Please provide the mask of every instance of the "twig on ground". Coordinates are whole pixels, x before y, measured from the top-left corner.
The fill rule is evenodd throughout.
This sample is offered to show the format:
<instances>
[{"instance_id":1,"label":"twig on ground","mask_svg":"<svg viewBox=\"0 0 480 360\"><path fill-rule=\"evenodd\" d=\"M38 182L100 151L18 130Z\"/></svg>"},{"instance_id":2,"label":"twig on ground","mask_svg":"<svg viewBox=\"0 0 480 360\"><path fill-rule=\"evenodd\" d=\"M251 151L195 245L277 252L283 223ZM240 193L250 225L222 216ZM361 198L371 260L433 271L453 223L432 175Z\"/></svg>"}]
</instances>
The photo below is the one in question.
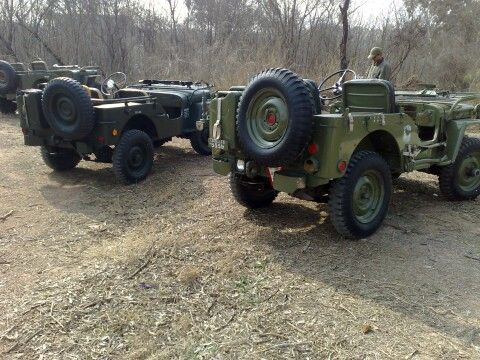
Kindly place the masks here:
<instances>
[{"instance_id":1,"label":"twig on ground","mask_svg":"<svg viewBox=\"0 0 480 360\"><path fill-rule=\"evenodd\" d=\"M216 331L220 331L224 329L230 325L233 321L235 318L237 314L235 310L234 311L230 319L223 325L213 330Z\"/></svg>"},{"instance_id":2,"label":"twig on ground","mask_svg":"<svg viewBox=\"0 0 480 360\"><path fill-rule=\"evenodd\" d=\"M38 330L27 338L24 342L20 343L20 342L15 343L11 348L6 351L6 353L9 353L15 350L18 346L23 345L23 346L25 345L41 332L43 330Z\"/></svg>"},{"instance_id":3,"label":"twig on ground","mask_svg":"<svg viewBox=\"0 0 480 360\"><path fill-rule=\"evenodd\" d=\"M152 246L147 253L148 258L147 259L136 271L126 278L129 280L133 279L133 278L146 268L151 262L151 260L155 257L157 252L155 251L151 252L151 250L153 248L153 244ZM149 254L150 252L152 253L148 256L148 252Z\"/></svg>"},{"instance_id":4,"label":"twig on ground","mask_svg":"<svg viewBox=\"0 0 480 360\"><path fill-rule=\"evenodd\" d=\"M4 221L14 213L14 210L12 210L6 214L2 216L0 216L0 220L3 221Z\"/></svg>"},{"instance_id":5,"label":"twig on ground","mask_svg":"<svg viewBox=\"0 0 480 360\"><path fill-rule=\"evenodd\" d=\"M476 261L480 261L480 257L476 257L471 255L466 254L463 256L469 259L471 259Z\"/></svg>"},{"instance_id":6,"label":"twig on ground","mask_svg":"<svg viewBox=\"0 0 480 360\"><path fill-rule=\"evenodd\" d=\"M288 325L298 332L304 335L306 334L306 331L304 331L296 326L290 322L287 322Z\"/></svg>"},{"instance_id":7,"label":"twig on ground","mask_svg":"<svg viewBox=\"0 0 480 360\"><path fill-rule=\"evenodd\" d=\"M212 316L211 313L211 311L217 303L218 302L216 298L215 298L212 303L208 308L206 313L207 313L208 316Z\"/></svg>"},{"instance_id":8,"label":"twig on ground","mask_svg":"<svg viewBox=\"0 0 480 360\"><path fill-rule=\"evenodd\" d=\"M340 308L348 313L356 320L358 319L351 311L341 304L339 306Z\"/></svg>"}]
</instances>

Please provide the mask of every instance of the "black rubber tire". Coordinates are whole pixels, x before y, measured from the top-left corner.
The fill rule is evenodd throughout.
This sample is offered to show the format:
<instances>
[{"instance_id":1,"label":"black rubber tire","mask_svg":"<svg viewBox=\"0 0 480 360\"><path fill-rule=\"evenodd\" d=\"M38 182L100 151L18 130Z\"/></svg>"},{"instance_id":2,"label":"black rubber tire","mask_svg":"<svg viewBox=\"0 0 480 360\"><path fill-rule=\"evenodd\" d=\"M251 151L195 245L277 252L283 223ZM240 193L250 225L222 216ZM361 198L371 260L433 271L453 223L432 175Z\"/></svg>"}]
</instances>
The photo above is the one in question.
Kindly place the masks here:
<instances>
[{"instance_id":1,"label":"black rubber tire","mask_svg":"<svg viewBox=\"0 0 480 360\"><path fill-rule=\"evenodd\" d=\"M17 88L18 84L18 80L15 69L6 61L0 61L0 72L2 73L3 81L0 82L0 95L3 95L11 93L16 93Z\"/></svg>"},{"instance_id":2,"label":"black rubber tire","mask_svg":"<svg viewBox=\"0 0 480 360\"><path fill-rule=\"evenodd\" d=\"M473 152L480 152L480 138L475 138L465 137L460 148L456 161L451 165L444 167L440 170L439 181L440 189L443 195L448 199L452 201L456 201L475 200L480 194L480 186L470 191L466 192L459 187L458 180L458 173L461 163Z\"/></svg>"},{"instance_id":3,"label":"black rubber tire","mask_svg":"<svg viewBox=\"0 0 480 360\"><path fill-rule=\"evenodd\" d=\"M73 149L57 148L42 146L41 151L42 158L46 165L52 169L56 171L66 171L70 170L74 168L78 165L81 160L81 156Z\"/></svg>"},{"instance_id":4,"label":"black rubber tire","mask_svg":"<svg viewBox=\"0 0 480 360\"><path fill-rule=\"evenodd\" d=\"M42 106L45 117L50 126L57 135L69 141L79 140L83 139L92 132L95 125L94 111L92 101L80 83L70 78L56 78L48 83L42 95Z\"/></svg>"},{"instance_id":5,"label":"black rubber tire","mask_svg":"<svg viewBox=\"0 0 480 360\"><path fill-rule=\"evenodd\" d=\"M94 152L95 156L97 162L106 163L112 163L113 159L113 153L114 153L113 149L109 146L106 145Z\"/></svg>"},{"instance_id":6,"label":"black rubber tire","mask_svg":"<svg viewBox=\"0 0 480 360\"><path fill-rule=\"evenodd\" d=\"M306 84L311 94L314 105L314 114L317 115L322 113L322 102L320 98L320 94L319 90L318 85L314 80L308 79L303 79Z\"/></svg>"},{"instance_id":7,"label":"black rubber tire","mask_svg":"<svg viewBox=\"0 0 480 360\"><path fill-rule=\"evenodd\" d=\"M152 141L148 134L142 131L133 129L124 133L114 151L113 158L113 169L118 180L125 184L134 184L143 181L150 173L153 165L154 155L154 150ZM131 164L130 162L132 153L133 151L140 156L141 163L137 166Z\"/></svg>"},{"instance_id":8,"label":"black rubber tire","mask_svg":"<svg viewBox=\"0 0 480 360\"><path fill-rule=\"evenodd\" d=\"M197 153L201 155L208 156L212 154L212 152L208 144L209 130L208 128L205 128L201 131L196 131L190 135L189 139L192 147Z\"/></svg>"},{"instance_id":9,"label":"black rubber tire","mask_svg":"<svg viewBox=\"0 0 480 360\"><path fill-rule=\"evenodd\" d=\"M4 98L0 97L0 112L4 114L14 114L17 109L17 105L14 101L8 100Z\"/></svg>"},{"instance_id":10,"label":"black rubber tire","mask_svg":"<svg viewBox=\"0 0 480 360\"><path fill-rule=\"evenodd\" d=\"M246 156L261 165L275 167L286 165L297 159L304 151L312 134L314 107L310 91L305 83L298 75L287 69L276 68L266 70L255 76L250 82L243 93L237 111L237 133L240 144ZM279 143L270 148L263 148L255 144L248 131L247 114L250 103L259 91L266 88L272 88L281 93L285 100L289 114L289 122L285 134Z\"/></svg>"},{"instance_id":11,"label":"black rubber tire","mask_svg":"<svg viewBox=\"0 0 480 360\"><path fill-rule=\"evenodd\" d=\"M266 207L272 204L272 202L276 199L278 192L272 188L266 179L255 184L251 183L253 180L247 179L235 173L230 173L230 187L233 195L236 201L243 206L250 209L256 209ZM247 186L246 181L250 182Z\"/></svg>"},{"instance_id":12,"label":"black rubber tire","mask_svg":"<svg viewBox=\"0 0 480 360\"><path fill-rule=\"evenodd\" d=\"M342 235L348 238L357 239L365 238L376 232L382 224L388 211L392 188L392 182L390 169L387 163L379 154L369 151L361 151L353 155L349 165L344 176L334 181L333 181L329 197L330 216L331 221L338 232ZM385 193L381 208L375 219L366 224L358 221L354 215L353 204L353 197L355 186L364 173L369 170L376 170L381 176Z\"/></svg>"}]
</instances>

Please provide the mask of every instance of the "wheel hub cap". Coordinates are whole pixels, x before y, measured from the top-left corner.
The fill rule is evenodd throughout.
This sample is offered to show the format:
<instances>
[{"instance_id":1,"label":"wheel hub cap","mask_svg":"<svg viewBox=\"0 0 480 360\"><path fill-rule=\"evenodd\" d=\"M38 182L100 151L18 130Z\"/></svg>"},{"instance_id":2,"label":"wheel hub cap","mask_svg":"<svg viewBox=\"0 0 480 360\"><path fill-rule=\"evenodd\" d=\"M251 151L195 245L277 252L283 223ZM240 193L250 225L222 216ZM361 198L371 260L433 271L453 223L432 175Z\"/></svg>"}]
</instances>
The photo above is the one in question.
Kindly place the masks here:
<instances>
[{"instance_id":1,"label":"wheel hub cap","mask_svg":"<svg viewBox=\"0 0 480 360\"><path fill-rule=\"evenodd\" d=\"M56 105L55 110L56 115L63 121L68 123L72 123L75 121L76 115L75 106L73 102L70 98L61 96L63 97L61 97L57 98L55 102Z\"/></svg>"},{"instance_id":2,"label":"wheel hub cap","mask_svg":"<svg viewBox=\"0 0 480 360\"><path fill-rule=\"evenodd\" d=\"M268 113L266 119L266 121L269 126L273 126L277 123L277 119L275 114L273 113Z\"/></svg>"},{"instance_id":3,"label":"wheel hub cap","mask_svg":"<svg viewBox=\"0 0 480 360\"><path fill-rule=\"evenodd\" d=\"M381 175L375 171L368 171L359 179L354 189L353 198L353 209L356 219L361 223L367 224L374 220L380 212L384 197L385 197L385 192Z\"/></svg>"},{"instance_id":4,"label":"wheel hub cap","mask_svg":"<svg viewBox=\"0 0 480 360\"><path fill-rule=\"evenodd\" d=\"M145 155L141 148L137 146L134 146L130 151L128 161L129 166L133 169L137 169L141 167L144 163Z\"/></svg>"},{"instance_id":5,"label":"wheel hub cap","mask_svg":"<svg viewBox=\"0 0 480 360\"><path fill-rule=\"evenodd\" d=\"M251 102L248 109L246 118L249 134L251 138L258 147L266 149L275 147L283 138L287 129L289 120L288 106L283 96L277 89L267 88L258 92Z\"/></svg>"},{"instance_id":6,"label":"wheel hub cap","mask_svg":"<svg viewBox=\"0 0 480 360\"><path fill-rule=\"evenodd\" d=\"M480 153L474 153L469 156L463 160L463 161L460 165L458 175L458 183L460 188L464 191L468 192L473 191L480 186Z\"/></svg>"}]
</instances>

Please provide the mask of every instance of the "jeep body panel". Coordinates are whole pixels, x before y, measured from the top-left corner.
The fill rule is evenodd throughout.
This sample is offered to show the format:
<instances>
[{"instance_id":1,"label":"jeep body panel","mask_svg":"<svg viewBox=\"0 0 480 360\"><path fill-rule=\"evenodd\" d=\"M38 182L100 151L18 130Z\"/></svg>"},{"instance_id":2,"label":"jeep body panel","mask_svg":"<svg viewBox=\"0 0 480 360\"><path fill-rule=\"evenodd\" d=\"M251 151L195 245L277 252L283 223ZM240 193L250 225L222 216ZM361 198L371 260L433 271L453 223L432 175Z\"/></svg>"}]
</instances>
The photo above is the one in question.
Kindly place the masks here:
<instances>
[{"instance_id":1,"label":"jeep body panel","mask_svg":"<svg viewBox=\"0 0 480 360\"><path fill-rule=\"evenodd\" d=\"M111 99L91 99L95 115L95 126L88 136L80 141L66 141L55 135L44 115L41 102L43 91L38 89L23 90L18 93L17 102L26 146L51 146L69 148L74 148L81 154L90 154L106 145L115 146L119 143L121 135L127 130L136 129L146 132L154 142L175 137L187 137L196 131L196 122L202 119L205 110L203 102L210 101L210 86L189 84L191 85L173 85L169 91L169 85L161 84L146 85L142 84L136 85L123 89L119 92L119 98ZM66 68L61 71L71 71Z\"/></svg>"}]
</instances>

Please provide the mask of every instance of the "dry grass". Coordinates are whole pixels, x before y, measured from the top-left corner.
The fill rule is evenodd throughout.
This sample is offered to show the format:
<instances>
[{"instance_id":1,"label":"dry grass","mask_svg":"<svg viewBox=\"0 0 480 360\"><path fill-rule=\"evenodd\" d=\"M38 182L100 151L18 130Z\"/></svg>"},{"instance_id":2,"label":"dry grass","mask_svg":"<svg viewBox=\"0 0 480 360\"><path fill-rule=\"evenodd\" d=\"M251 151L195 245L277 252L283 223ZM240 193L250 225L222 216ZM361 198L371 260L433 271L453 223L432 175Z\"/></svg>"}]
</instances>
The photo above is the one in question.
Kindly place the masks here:
<instances>
[{"instance_id":1,"label":"dry grass","mask_svg":"<svg viewBox=\"0 0 480 360\"><path fill-rule=\"evenodd\" d=\"M298 201L282 195L271 208L261 211L246 211L235 203L228 190L227 180L212 173L209 159L196 156L185 141L177 140L158 151L153 175L144 183L129 188L116 184L109 166L85 163L69 174L53 174L42 164L37 149L24 147L14 117L0 120L0 142L2 170L0 174L0 217L14 211L0 222L0 287L0 349L3 358L21 359L191 359L278 359L447 359L478 358L480 354L480 307L478 279L480 275L479 202L447 204L438 194L436 179L427 175L413 174L399 178L386 225L372 238L358 242L349 242L339 237L329 223L325 206Z\"/></svg>"}]
</instances>

